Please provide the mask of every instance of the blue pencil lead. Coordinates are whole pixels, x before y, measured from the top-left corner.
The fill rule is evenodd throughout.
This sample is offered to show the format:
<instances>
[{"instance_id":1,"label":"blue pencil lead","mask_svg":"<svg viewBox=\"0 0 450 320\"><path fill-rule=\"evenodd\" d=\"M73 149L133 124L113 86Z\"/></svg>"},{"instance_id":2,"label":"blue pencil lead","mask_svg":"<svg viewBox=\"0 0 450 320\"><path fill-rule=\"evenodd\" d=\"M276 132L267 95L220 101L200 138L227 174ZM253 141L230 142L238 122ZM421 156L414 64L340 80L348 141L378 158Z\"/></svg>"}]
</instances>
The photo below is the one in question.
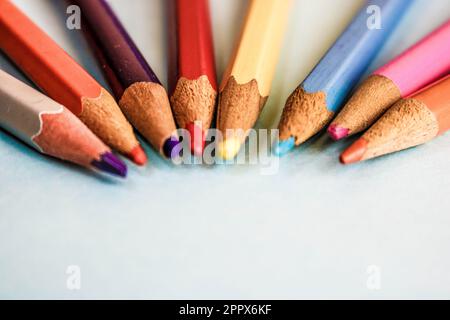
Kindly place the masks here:
<instances>
[{"instance_id":1,"label":"blue pencil lead","mask_svg":"<svg viewBox=\"0 0 450 320\"><path fill-rule=\"evenodd\" d=\"M281 141L280 141L273 146L273 152L275 155L280 157L285 155L291 151L295 146L295 141L294 137L292 137L287 140Z\"/></svg>"}]
</instances>

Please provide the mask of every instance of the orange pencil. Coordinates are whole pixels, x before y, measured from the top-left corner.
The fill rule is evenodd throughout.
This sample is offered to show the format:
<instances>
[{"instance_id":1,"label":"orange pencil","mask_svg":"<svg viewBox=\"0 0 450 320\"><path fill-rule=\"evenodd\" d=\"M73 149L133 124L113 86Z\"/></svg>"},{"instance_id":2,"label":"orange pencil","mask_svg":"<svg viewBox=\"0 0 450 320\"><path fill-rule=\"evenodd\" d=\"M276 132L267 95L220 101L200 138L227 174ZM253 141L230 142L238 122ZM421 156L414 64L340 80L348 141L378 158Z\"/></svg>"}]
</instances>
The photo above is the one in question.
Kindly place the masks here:
<instances>
[{"instance_id":1,"label":"orange pencil","mask_svg":"<svg viewBox=\"0 0 450 320\"><path fill-rule=\"evenodd\" d=\"M396 104L371 128L358 140L341 155L341 162L345 164L355 163L423 144L442 134L450 129L450 74L448 76L408 98L401 100Z\"/></svg>"},{"instance_id":2,"label":"orange pencil","mask_svg":"<svg viewBox=\"0 0 450 320\"><path fill-rule=\"evenodd\" d=\"M125 155L138 164L145 164L147 158L135 136L132 128L111 95L60 47L22 12L8 0L0 0L0 48L49 96L66 107L77 116L99 137L107 144Z\"/></svg>"}]
</instances>

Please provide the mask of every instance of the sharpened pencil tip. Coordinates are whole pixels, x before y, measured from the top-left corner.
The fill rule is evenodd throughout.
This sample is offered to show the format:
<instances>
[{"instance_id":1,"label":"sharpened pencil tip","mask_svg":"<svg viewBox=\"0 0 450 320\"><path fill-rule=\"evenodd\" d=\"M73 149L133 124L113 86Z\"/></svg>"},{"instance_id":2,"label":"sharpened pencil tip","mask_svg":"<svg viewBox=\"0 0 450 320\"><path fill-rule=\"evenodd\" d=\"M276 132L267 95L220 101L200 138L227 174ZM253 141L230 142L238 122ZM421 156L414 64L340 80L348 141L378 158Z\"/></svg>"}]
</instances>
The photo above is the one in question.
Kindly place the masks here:
<instances>
[{"instance_id":1,"label":"sharpened pencil tip","mask_svg":"<svg viewBox=\"0 0 450 320\"><path fill-rule=\"evenodd\" d=\"M180 141L175 137L169 137L165 142L163 146L163 152L165 157L169 159L170 159L179 155L173 155L174 150L180 143Z\"/></svg>"},{"instance_id":2,"label":"sharpened pencil tip","mask_svg":"<svg viewBox=\"0 0 450 320\"><path fill-rule=\"evenodd\" d=\"M275 144L273 148L273 152L275 155L280 157L285 155L291 151L295 146L295 139L296 138L292 137L287 140L280 141L276 144Z\"/></svg>"},{"instance_id":3,"label":"sharpened pencil tip","mask_svg":"<svg viewBox=\"0 0 450 320\"><path fill-rule=\"evenodd\" d=\"M95 160L91 162L92 166L103 172L118 176L125 178L127 175L127 168L126 164L109 151L101 155L100 160Z\"/></svg>"},{"instance_id":4,"label":"sharpened pencil tip","mask_svg":"<svg viewBox=\"0 0 450 320\"><path fill-rule=\"evenodd\" d=\"M203 155L204 150L205 146L205 138L206 134L203 130L201 126L196 124L195 122L194 122L187 124L186 129L190 135L191 146L191 150L192 154L199 156Z\"/></svg>"},{"instance_id":5,"label":"sharpened pencil tip","mask_svg":"<svg viewBox=\"0 0 450 320\"><path fill-rule=\"evenodd\" d=\"M348 137L349 133L350 130L348 128L344 128L337 125L331 125L328 129L328 133L331 138L335 141L339 141L340 140Z\"/></svg>"},{"instance_id":6,"label":"sharpened pencil tip","mask_svg":"<svg viewBox=\"0 0 450 320\"><path fill-rule=\"evenodd\" d=\"M241 142L239 139L235 138L230 138L226 140L225 140L218 145L217 150L217 156L222 159L225 160L230 160L234 159L239 152L241 147Z\"/></svg>"},{"instance_id":7,"label":"sharpened pencil tip","mask_svg":"<svg viewBox=\"0 0 450 320\"><path fill-rule=\"evenodd\" d=\"M365 139L361 138L355 142L347 149L343 152L340 158L341 163L344 164L351 164L359 162L362 160L364 155L367 150L367 142Z\"/></svg>"},{"instance_id":8,"label":"sharpened pencil tip","mask_svg":"<svg viewBox=\"0 0 450 320\"><path fill-rule=\"evenodd\" d=\"M140 166L144 166L147 162L147 156L145 152L141 146L139 145L138 144L127 156L128 158L136 164Z\"/></svg>"}]
</instances>

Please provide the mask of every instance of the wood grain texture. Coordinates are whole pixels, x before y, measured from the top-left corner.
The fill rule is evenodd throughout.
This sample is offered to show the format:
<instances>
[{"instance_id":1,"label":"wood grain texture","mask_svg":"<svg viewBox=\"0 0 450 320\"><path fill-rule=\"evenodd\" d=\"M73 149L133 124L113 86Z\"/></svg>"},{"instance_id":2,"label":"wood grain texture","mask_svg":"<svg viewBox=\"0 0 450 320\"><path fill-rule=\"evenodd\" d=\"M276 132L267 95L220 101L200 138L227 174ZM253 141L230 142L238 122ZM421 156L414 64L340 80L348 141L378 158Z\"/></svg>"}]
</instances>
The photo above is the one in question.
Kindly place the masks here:
<instances>
[{"instance_id":1,"label":"wood grain texture","mask_svg":"<svg viewBox=\"0 0 450 320\"><path fill-rule=\"evenodd\" d=\"M450 70L450 18L448 21L420 41L387 64L374 72L374 74L384 76L394 82L399 89L403 98L410 95L447 74Z\"/></svg>"},{"instance_id":2,"label":"wood grain texture","mask_svg":"<svg viewBox=\"0 0 450 320\"><path fill-rule=\"evenodd\" d=\"M114 73L115 77L119 82L121 86L122 92L135 83L140 82L154 82L160 84L159 80L120 21L106 1L102 0L72 0L72 2L81 8L84 33L87 32L93 39L104 56L108 66ZM119 101L122 95L118 93L115 98Z\"/></svg>"},{"instance_id":3,"label":"wood grain texture","mask_svg":"<svg viewBox=\"0 0 450 320\"><path fill-rule=\"evenodd\" d=\"M434 114L421 101L411 99L402 100L396 104L370 129L354 144L359 145L364 142L365 147L359 156L359 161L363 161L423 144L433 139L438 133L439 129L438 122ZM344 152L341 158L346 159L353 150L351 146L348 150Z\"/></svg>"},{"instance_id":4,"label":"wood grain texture","mask_svg":"<svg viewBox=\"0 0 450 320\"><path fill-rule=\"evenodd\" d=\"M79 114L79 118L90 128L96 128L92 131L101 138L104 142L115 149L127 155L135 149L139 144L133 132L133 129L129 122L125 119L120 111L110 107L117 104L116 103L113 97L104 89L102 89L100 95L95 98L82 98L83 111ZM122 139L125 132L129 139ZM121 117L117 117L117 112L120 112ZM103 125L107 122L107 126Z\"/></svg>"},{"instance_id":5,"label":"wood grain texture","mask_svg":"<svg viewBox=\"0 0 450 320\"><path fill-rule=\"evenodd\" d=\"M140 82L133 85L126 89L119 103L129 119L135 126L138 131L141 132L157 151L164 155L163 149L164 143L174 134L176 129L172 115L169 102L166 91L160 84L149 82Z\"/></svg>"},{"instance_id":6,"label":"wood grain texture","mask_svg":"<svg viewBox=\"0 0 450 320\"><path fill-rule=\"evenodd\" d=\"M399 100L402 98L401 93L396 85L389 79L383 76L377 75L371 75L359 88L346 104L346 105L333 121L331 126L343 127L348 130L348 136L362 131L372 124L388 109ZM376 104L372 103L376 100Z\"/></svg>"},{"instance_id":7,"label":"wood grain texture","mask_svg":"<svg viewBox=\"0 0 450 320\"><path fill-rule=\"evenodd\" d=\"M242 130L245 132L252 128L257 119L260 112L266 102L267 98L260 95L256 80L253 80L245 84L240 84L232 77L231 77L221 96L219 112L217 117L218 127L224 135L227 134L227 130Z\"/></svg>"},{"instance_id":8,"label":"wood grain texture","mask_svg":"<svg viewBox=\"0 0 450 320\"><path fill-rule=\"evenodd\" d=\"M354 87L358 83L370 64L393 32L401 19L411 4L411 0L368 0L349 25L305 80L302 85L305 91L309 93L315 93L320 91L326 93L326 105L329 110L337 113L350 92ZM367 23L369 16L367 9L372 6L376 6L381 9L382 29L371 29L367 27Z\"/></svg>"},{"instance_id":9,"label":"wood grain texture","mask_svg":"<svg viewBox=\"0 0 450 320\"><path fill-rule=\"evenodd\" d=\"M31 79L53 99L65 106L76 115L80 117L85 114L89 114L97 119L91 118L88 124L90 129L103 140L109 142L110 146L127 155L132 150L122 146L139 146L138 142L128 122L113 99L108 99L106 104L102 97L105 95L104 90L97 82L59 46L15 6L9 0L0 1L0 47ZM102 114L107 114L109 118L101 118ZM91 103L84 103L87 99ZM118 127L123 130L117 132Z\"/></svg>"}]
</instances>

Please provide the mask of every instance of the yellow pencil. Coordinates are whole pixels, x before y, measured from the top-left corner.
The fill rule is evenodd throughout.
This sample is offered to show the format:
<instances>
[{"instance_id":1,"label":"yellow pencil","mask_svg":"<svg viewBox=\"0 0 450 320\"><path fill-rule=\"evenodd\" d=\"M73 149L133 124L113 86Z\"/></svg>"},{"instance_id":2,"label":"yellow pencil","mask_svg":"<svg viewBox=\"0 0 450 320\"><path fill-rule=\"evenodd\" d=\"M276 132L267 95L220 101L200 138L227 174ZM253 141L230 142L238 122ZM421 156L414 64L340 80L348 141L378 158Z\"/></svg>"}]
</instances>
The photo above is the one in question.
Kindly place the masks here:
<instances>
[{"instance_id":1,"label":"yellow pencil","mask_svg":"<svg viewBox=\"0 0 450 320\"><path fill-rule=\"evenodd\" d=\"M283 41L283 37L287 24L290 9L292 4L292 0L251 0L236 49L226 71L219 90L220 95L217 119L217 127L224 136L223 142L219 143L217 152L218 156L224 159L231 159L235 157L246 138L248 132L255 124L265 104L269 95L276 66Z\"/></svg>"}]
</instances>

